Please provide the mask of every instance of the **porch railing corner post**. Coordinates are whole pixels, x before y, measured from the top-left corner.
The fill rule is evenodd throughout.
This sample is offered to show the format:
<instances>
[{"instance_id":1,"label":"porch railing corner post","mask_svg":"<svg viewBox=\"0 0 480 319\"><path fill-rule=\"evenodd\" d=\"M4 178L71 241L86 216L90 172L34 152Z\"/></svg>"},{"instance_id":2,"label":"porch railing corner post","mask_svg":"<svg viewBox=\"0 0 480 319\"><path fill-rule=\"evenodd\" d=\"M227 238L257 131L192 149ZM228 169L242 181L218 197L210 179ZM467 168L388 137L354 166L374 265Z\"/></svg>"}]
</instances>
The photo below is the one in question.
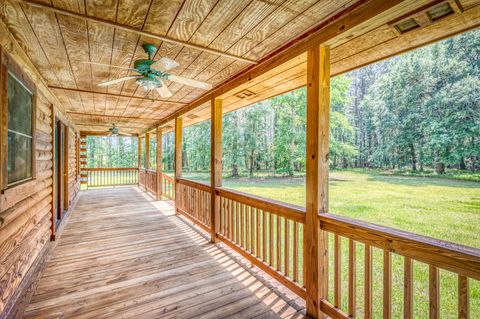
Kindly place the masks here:
<instances>
[{"instance_id":1,"label":"porch railing corner post","mask_svg":"<svg viewBox=\"0 0 480 319\"><path fill-rule=\"evenodd\" d=\"M220 221L220 199L216 194L216 188L222 186L222 100L218 98L212 98L211 102L211 174L210 183L211 187L210 214L210 219L211 223L210 230L210 237L213 244L217 239L217 230L219 229Z\"/></svg>"},{"instance_id":2,"label":"porch railing corner post","mask_svg":"<svg viewBox=\"0 0 480 319\"><path fill-rule=\"evenodd\" d=\"M330 52L328 46L316 45L308 49L307 56L307 114L306 147L306 213L304 237L306 304L307 315L317 319L326 317L321 310L322 300L328 299L328 238L326 233L320 229L319 214L328 212L329 127L330 91Z\"/></svg>"}]
</instances>

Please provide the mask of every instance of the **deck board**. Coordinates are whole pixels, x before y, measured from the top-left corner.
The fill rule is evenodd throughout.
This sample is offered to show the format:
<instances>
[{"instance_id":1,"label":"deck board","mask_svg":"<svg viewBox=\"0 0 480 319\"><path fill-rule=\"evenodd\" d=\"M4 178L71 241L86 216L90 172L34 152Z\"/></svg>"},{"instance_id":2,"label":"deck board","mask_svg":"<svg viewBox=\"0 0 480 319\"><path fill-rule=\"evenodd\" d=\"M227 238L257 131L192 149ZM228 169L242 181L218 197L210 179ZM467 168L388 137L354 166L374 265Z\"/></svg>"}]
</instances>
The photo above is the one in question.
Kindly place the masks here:
<instances>
[{"instance_id":1,"label":"deck board","mask_svg":"<svg viewBox=\"0 0 480 319\"><path fill-rule=\"evenodd\" d=\"M32 299L24 314L25 318L224 318L302 318L304 314L304 305L261 275L246 266L237 256L221 245L212 245L198 232L174 214L173 206L166 202L155 202L135 187L127 188L89 190L83 193L66 226L52 256L47 263Z\"/></svg>"}]
</instances>

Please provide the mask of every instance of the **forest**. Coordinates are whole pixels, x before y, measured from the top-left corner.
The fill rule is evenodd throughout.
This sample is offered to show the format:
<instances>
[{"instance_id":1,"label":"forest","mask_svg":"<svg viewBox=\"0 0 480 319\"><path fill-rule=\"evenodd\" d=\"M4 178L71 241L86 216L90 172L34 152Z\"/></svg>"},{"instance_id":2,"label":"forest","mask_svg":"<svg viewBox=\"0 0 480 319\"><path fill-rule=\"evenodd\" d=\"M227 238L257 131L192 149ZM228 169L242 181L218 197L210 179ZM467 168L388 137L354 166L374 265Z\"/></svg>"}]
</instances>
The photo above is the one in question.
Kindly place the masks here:
<instances>
[{"instance_id":1,"label":"forest","mask_svg":"<svg viewBox=\"0 0 480 319\"><path fill-rule=\"evenodd\" d=\"M331 168L369 168L418 171L431 170L441 174L450 169L476 171L480 167L480 29L335 77L331 79L330 162ZM241 175L252 176L259 172L269 172L276 175L292 176L305 171L306 91L304 87L296 90L223 115L223 160L225 173L233 177ZM116 167L136 166L136 138L89 138L90 167ZM183 129L183 171L197 172L208 171L210 163L210 122L206 121ZM173 132L163 135L163 163L166 170L173 170ZM154 165L155 141L152 137L151 144L151 165Z\"/></svg>"}]
</instances>

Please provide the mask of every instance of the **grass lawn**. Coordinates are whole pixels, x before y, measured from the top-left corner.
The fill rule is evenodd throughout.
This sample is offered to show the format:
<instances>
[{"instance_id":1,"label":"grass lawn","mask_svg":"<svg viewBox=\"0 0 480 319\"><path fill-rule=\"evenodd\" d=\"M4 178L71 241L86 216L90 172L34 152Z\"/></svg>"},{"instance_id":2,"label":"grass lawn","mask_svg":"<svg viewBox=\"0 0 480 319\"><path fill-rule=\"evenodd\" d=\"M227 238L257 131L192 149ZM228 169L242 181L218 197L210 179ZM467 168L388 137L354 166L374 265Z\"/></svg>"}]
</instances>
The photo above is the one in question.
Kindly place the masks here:
<instances>
[{"instance_id":1,"label":"grass lawn","mask_svg":"<svg viewBox=\"0 0 480 319\"><path fill-rule=\"evenodd\" d=\"M330 173L330 212L420 234L480 248L480 182L424 177L388 175L373 172L345 171L335 171ZM224 186L245 192L303 206L305 202L305 179L301 177L285 178L225 179ZM442 318L457 318L457 276L441 270L441 308ZM415 278L415 316L423 319L428 312L428 267L416 261L414 266ZM393 318L402 317L403 279L403 257L393 255ZM382 291L382 251L374 249L374 318L381 317ZM357 304L362 306L363 288L363 245L357 245L357 258ZM471 281L471 318L480 318L480 282ZM346 310L347 269L343 266L343 302ZM208 181L208 174L184 174L185 178ZM346 240L342 244L342 264L346 265L348 254L348 244ZM360 306L359 315L363 312Z\"/></svg>"}]
</instances>

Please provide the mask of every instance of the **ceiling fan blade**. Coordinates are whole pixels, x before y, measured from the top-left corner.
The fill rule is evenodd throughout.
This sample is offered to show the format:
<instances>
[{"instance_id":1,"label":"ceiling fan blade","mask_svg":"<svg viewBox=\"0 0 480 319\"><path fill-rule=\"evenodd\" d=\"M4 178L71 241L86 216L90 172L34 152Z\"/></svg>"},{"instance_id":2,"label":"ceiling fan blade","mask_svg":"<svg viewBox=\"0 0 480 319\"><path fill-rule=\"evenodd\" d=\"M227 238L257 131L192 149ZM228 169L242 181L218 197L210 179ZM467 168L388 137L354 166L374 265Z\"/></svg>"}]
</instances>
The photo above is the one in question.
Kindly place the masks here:
<instances>
[{"instance_id":1,"label":"ceiling fan blade","mask_svg":"<svg viewBox=\"0 0 480 319\"><path fill-rule=\"evenodd\" d=\"M104 66L108 67L124 69L129 70L135 71L135 69L133 68L118 66L106 64L93 62L85 61L83 61L79 63L85 64L89 64L93 65Z\"/></svg>"},{"instance_id":2,"label":"ceiling fan blade","mask_svg":"<svg viewBox=\"0 0 480 319\"><path fill-rule=\"evenodd\" d=\"M175 82L194 87L206 90L208 90L212 89L212 85L208 83L195 80L175 75L171 74L172 75L169 75L168 79Z\"/></svg>"},{"instance_id":3,"label":"ceiling fan blade","mask_svg":"<svg viewBox=\"0 0 480 319\"><path fill-rule=\"evenodd\" d=\"M179 63L171 59L164 57L163 57L158 60L154 62L151 66L154 69L164 72L171 69L175 68L179 66Z\"/></svg>"},{"instance_id":4,"label":"ceiling fan blade","mask_svg":"<svg viewBox=\"0 0 480 319\"><path fill-rule=\"evenodd\" d=\"M172 92L169 89L165 83L161 79L160 81L162 85L161 87L156 88L156 90L161 97L164 98L169 98L173 96Z\"/></svg>"},{"instance_id":5,"label":"ceiling fan blade","mask_svg":"<svg viewBox=\"0 0 480 319\"><path fill-rule=\"evenodd\" d=\"M130 76L124 77L109 81L100 83L99 82L98 86L107 86L118 83L129 80L138 78L143 76L135 75L137 76Z\"/></svg>"}]
</instances>

